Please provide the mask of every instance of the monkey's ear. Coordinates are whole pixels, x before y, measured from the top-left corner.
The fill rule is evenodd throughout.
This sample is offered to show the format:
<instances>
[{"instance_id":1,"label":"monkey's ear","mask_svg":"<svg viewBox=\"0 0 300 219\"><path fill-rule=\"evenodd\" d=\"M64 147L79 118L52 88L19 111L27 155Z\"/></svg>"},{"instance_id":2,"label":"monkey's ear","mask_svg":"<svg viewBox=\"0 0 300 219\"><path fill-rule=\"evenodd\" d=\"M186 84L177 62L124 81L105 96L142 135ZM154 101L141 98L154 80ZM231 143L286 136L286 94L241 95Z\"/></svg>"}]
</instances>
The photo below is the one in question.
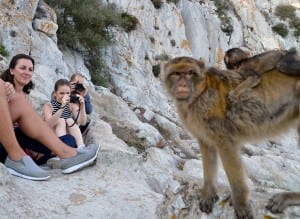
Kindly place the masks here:
<instances>
[{"instance_id":1,"label":"monkey's ear","mask_svg":"<svg viewBox=\"0 0 300 219\"><path fill-rule=\"evenodd\" d=\"M159 66L160 70L159 68L159 73L158 78L162 81L164 82L166 78L165 67L165 66L167 63L167 61L161 61Z\"/></svg>"},{"instance_id":2,"label":"monkey's ear","mask_svg":"<svg viewBox=\"0 0 300 219\"><path fill-rule=\"evenodd\" d=\"M205 61L201 56L198 61L198 63L201 69L204 69L206 67L205 62Z\"/></svg>"}]
</instances>

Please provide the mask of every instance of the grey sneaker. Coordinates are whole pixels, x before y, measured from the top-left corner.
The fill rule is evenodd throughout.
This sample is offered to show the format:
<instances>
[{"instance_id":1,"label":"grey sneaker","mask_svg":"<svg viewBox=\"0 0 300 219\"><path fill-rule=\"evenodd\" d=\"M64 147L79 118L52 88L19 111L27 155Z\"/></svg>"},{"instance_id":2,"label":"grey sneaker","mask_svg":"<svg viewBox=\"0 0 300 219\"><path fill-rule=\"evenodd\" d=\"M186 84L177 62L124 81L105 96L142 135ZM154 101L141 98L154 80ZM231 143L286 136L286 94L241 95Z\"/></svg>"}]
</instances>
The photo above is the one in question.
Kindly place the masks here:
<instances>
[{"instance_id":1,"label":"grey sneaker","mask_svg":"<svg viewBox=\"0 0 300 219\"><path fill-rule=\"evenodd\" d=\"M92 165L96 159L99 151L100 149L100 144L92 144L85 147L83 147L77 148L77 155L74 157L61 159L61 163L62 173L67 174L72 173L85 167Z\"/></svg>"},{"instance_id":2,"label":"grey sneaker","mask_svg":"<svg viewBox=\"0 0 300 219\"><path fill-rule=\"evenodd\" d=\"M22 159L18 161L14 161L12 160L7 156L5 163L4 163L8 170L12 175L18 176L26 179L35 180L46 180L50 178L50 176L47 171L46 171L42 169L27 155L22 158Z\"/></svg>"},{"instance_id":3,"label":"grey sneaker","mask_svg":"<svg viewBox=\"0 0 300 219\"><path fill-rule=\"evenodd\" d=\"M61 162L59 157L53 157L47 160L47 166L52 169L60 169L61 167Z\"/></svg>"}]
</instances>

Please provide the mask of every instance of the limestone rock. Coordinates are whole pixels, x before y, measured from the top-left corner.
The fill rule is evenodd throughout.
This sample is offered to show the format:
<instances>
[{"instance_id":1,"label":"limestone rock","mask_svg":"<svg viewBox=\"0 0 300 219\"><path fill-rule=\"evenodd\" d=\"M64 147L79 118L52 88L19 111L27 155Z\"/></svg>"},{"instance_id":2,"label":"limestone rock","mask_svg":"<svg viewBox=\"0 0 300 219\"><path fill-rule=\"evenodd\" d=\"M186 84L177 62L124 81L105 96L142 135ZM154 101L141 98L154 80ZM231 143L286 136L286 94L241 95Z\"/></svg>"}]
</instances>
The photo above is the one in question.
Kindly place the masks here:
<instances>
[{"instance_id":1,"label":"limestone rock","mask_svg":"<svg viewBox=\"0 0 300 219\"><path fill-rule=\"evenodd\" d=\"M34 29L42 32L50 36L51 36L55 35L57 30L58 30L58 25L55 23L51 21L39 19L34 19L33 23L33 27Z\"/></svg>"},{"instance_id":2,"label":"limestone rock","mask_svg":"<svg viewBox=\"0 0 300 219\"><path fill-rule=\"evenodd\" d=\"M283 2L278 0L266 1L255 0L247 1L234 0L226 12L235 28L230 36L221 30L221 19L216 12L217 8L213 1L193 0L180 0L177 4L163 0L161 9L156 9L151 1L110 0L129 14L138 18L139 24L137 29L128 33L116 30L115 43L105 51L105 59L111 78L111 89L95 86L91 81L90 73L84 64L86 59L79 52L58 46L56 37L57 23L55 12L42 0L2 0L0 4L0 42L9 52L9 57L0 58L0 70L6 69L10 58L17 53L30 54L36 61L35 72L33 77L36 87L31 94L39 114L44 101L49 101L55 81L60 78L69 78L72 73L79 71L84 75L91 93L94 111L90 116L93 123L85 139L86 143L100 142L102 148L95 166L70 175L62 175L59 170L50 170L52 178L46 182L34 182L10 176L4 166L0 163L0 200L2 204L0 208L1 218L51 218L130 218L134 219L173 218L225 219L234 217L233 208L226 202L218 202L210 215L199 211L199 191L203 182L201 155L196 141L181 125L173 105L161 84L160 79L153 74L153 67L159 65L168 58L184 55L204 58L208 64L223 67L223 52L229 48L242 46L255 53L269 49L298 47L299 41L290 34L285 39L273 32L271 26L279 20L273 13L276 6ZM243 158L248 175L248 181L252 191L251 197L256 217L261 218L267 213L264 207L269 197L277 191L300 191L300 155L297 146L297 137L293 131L270 141L244 145ZM221 164L218 181L221 199L228 197L229 186ZM278 217L291 219L300 218L300 207L291 207ZM284 2L295 6L299 16L299 0L288 0Z\"/></svg>"}]
</instances>

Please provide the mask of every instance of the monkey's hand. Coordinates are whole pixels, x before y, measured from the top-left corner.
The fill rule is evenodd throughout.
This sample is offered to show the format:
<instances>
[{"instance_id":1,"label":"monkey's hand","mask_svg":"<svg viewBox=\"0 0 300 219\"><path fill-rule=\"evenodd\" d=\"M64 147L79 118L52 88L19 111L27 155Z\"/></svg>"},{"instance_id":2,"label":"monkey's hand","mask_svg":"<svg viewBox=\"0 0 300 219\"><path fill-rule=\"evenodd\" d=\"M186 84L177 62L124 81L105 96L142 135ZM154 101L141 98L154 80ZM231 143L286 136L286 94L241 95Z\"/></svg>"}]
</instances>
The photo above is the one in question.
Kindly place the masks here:
<instances>
[{"instance_id":1,"label":"monkey's hand","mask_svg":"<svg viewBox=\"0 0 300 219\"><path fill-rule=\"evenodd\" d=\"M238 206L234 205L234 208L236 216L237 219L251 219L255 218L253 216L252 210L250 204L248 206L244 207L245 206L241 207L236 207Z\"/></svg>"},{"instance_id":2,"label":"monkey's hand","mask_svg":"<svg viewBox=\"0 0 300 219\"><path fill-rule=\"evenodd\" d=\"M210 189L206 189L204 187L201 191L200 196L200 210L203 212L207 213L211 213L213 208L214 203L218 201L219 197L218 196L215 192Z\"/></svg>"},{"instance_id":3,"label":"monkey's hand","mask_svg":"<svg viewBox=\"0 0 300 219\"><path fill-rule=\"evenodd\" d=\"M293 193L289 192L284 192L286 193L279 193L272 196L269 200L267 206L266 204L266 209L272 212L273 213L282 213L285 208L289 206L294 204L293 201Z\"/></svg>"}]
</instances>

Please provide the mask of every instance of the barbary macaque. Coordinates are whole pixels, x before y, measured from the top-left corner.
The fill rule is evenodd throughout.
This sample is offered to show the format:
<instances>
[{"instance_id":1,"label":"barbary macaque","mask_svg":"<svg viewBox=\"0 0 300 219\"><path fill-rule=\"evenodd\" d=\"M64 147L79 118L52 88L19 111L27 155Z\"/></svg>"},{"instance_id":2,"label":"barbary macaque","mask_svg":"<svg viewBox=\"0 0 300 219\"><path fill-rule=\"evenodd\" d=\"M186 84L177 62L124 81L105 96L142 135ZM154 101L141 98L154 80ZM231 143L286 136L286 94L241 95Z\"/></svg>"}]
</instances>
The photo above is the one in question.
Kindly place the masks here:
<instances>
[{"instance_id":1,"label":"barbary macaque","mask_svg":"<svg viewBox=\"0 0 300 219\"><path fill-rule=\"evenodd\" d=\"M246 142L256 141L276 136L299 122L299 87L300 75L291 77L281 73L275 68L260 76L260 83L248 92L242 93L237 102L232 102L228 100L228 96L229 92L235 89L244 79L237 71L231 70L219 70L215 68L206 68L204 62L190 57L178 57L169 61L161 67L162 71L161 76L167 91L175 101L179 117L184 125L198 140L202 157L204 177L204 184L201 193L200 209L204 212L209 213L212 211L214 203L218 200L217 189L217 155L220 157L230 184L232 194L231 197L237 219L249 219L253 218L253 214L249 200L249 190L246 180L247 177L242 162L242 158L240 152L240 146Z\"/></svg>"},{"instance_id":2,"label":"barbary macaque","mask_svg":"<svg viewBox=\"0 0 300 219\"><path fill-rule=\"evenodd\" d=\"M275 68L281 72L288 75L295 76L300 76L300 56L298 55L296 50L284 51L286 50L273 50L267 51L251 57L249 53L244 51L239 48L231 48L225 52L224 58L224 62L227 69L231 70L235 70L241 74L245 79L244 81L237 86L234 90L229 93L229 99L232 101L236 101L241 94L246 91L254 87L259 84L261 74L268 72Z\"/></svg>"}]
</instances>

